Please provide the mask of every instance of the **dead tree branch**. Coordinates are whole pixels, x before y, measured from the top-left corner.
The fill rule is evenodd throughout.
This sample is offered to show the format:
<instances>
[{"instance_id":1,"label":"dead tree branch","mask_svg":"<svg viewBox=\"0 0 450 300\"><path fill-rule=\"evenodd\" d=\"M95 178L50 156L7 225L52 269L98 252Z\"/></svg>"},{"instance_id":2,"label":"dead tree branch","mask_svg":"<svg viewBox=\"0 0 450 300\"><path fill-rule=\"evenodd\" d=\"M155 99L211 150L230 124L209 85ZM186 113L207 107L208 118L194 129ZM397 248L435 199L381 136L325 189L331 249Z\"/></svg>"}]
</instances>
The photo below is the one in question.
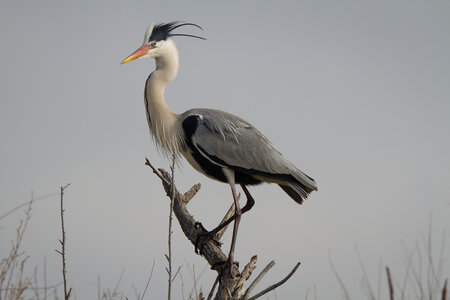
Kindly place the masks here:
<instances>
[{"instance_id":1,"label":"dead tree branch","mask_svg":"<svg viewBox=\"0 0 450 300\"><path fill-rule=\"evenodd\" d=\"M138 297L139 300L143 300L149 285L151 278L152 278L155 264L155 259L153 259L153 261L149 277L147 281L146 285L141 297Z\"/></svg>"},{"instance_id":2,"label":"dead tree branch","mask_svg":"<svg viewBox=\"0 0 450 300\"><path fill-rule=\"evenodd\" d=\"M172 299L171 295L172 293L172 281L173 283L172 274L172 243L171 245L172 239L172 224L173 214L174 192L174 181L175 159L175 154L174 152L172 156L171 175L171 184L172 188L171 192L170 201L169 223L168 230L168 258L167 256L168 262L168 300Z\"/></svg>"},{"instance_id":3,"label":"dead tree branch","mask_svg":"<svg viewBox=\"0 0 450 300\"><path fill-rule=\"evenodd\" d=\"M226 265L227 255L221 250L221 244L211 240L207 240L203 245L201 253L213 270L218 273L217 279L208 295L208 299L212 299L216 285L218 284L217 292L214 299L219 300L233 300L256 299L284 284L295 272L300 264L299 262L284 279L277 283L270 286L261 292L249 298L251 292L259 282L258 278L251 284L251 290L246 288L244 284L251 276L253 271L256 267L257 256L253 256L250 261L240 273L238 266L233 264L231 274L224 272ZM200 224L189 212L186 207L189 202L196 194L200 188L200 184L194 185L188 192L181 194L177 189L173 180L173 176L163 169L157 169L151 165L150 161L146 158L146 163L161 180L167 196L173 201L173 211L186 238L195 246L199 237L208 233ZM261 278L268 273L268 272L275 262L271 262L261 273L258 277ZM222 221L223 222L235 213L233 204ZM226 229L226 226L216 234L215 239L219 241Z\"/></svg>"},{"instance_id":4,"label":"dead tree branch","mask_svg":"<svg viewBox=\"0 0 450 300\"><path fill-rule=\"evenodd\" d=\"M387 277L389 290L390 300L394 300L394 293L392 280L389 267L386 267Z\"/></svg>"},{"instance_id":5,"label":"dead tree branch","mask_svg":"<svg viewBox=\"0 0 450 300\"><path fill-rule=\"evenodd\" d=\"M66 188L70 185L70 183L65 186L60 188L60 209L61 225L62 239L60 240L59 241L61 245L61 251L57 250L54 250L61 255L62 261L62 273L63 277L64 293L64 299L67 300L71 297L70 296L72 289L67 290L66 265L66 254L65 250L66 242L66 238L64 220L64 211L63 202L64 192Z\"/></svg>"},{"instance_id":6,"label":"dead tree branch","mask_svg":"<svg viewBox=\"0 0 450 300\"><path fill-rule=\"evenodd\" d=\"M290 279L290 278L296 271L300 265L300 263L299 261L296 265L286 277L277 283L272 285L267 288L249 299L250 300L254 300L275 289L283 284L288 280Z\"/></svg>"},{"instance_id":7,"label":"dead tree branch","mask_svg":"<svg viewBox=\"0 0 450 300\"><path fill-rule=\"evenodd\" d=\"M447 293L448 279L446 279L444 285L442 292L442 300L446 300L447 298Z\"/></svg>"},{"instance_id":8,"label":"dead tree branch","mask_svg":"<svg viewBox=\"0 0 450 300\"><path fill-rule=\"evenodd\" d=\"M260 281L270 270L275 264L276 263L272 260L261 272L256 278L250 285L247 290L244 296L244 300L247 300L250 295L250 294L254 289L256 286Z\"/></svg>"},{"instance_id":9,"label":"dead tree branch","mask_svg":"<svg viewBox=\"0 0 450 300\"><path fill-rule=\"evenodd\" d=\"M12 214L21 208L29 205L30 201L29 201L22 203L19 205L12 209L0 216L0 221L8 216ZM54 192L56 193L52 193L48 194L35 198L32 199L31 202L35 203L36 202L42 200L47 199L56 195L58 195L58 192Z\"/></svg>"},{"instance_id":10,"label":"dead tree branch","mask_svg":"<svg viewBox=\"0 0 450 300\"><path fill-rule=\"evenodd\" d=\"M11 249L8 256L0 260L0 299L18 299L22 298L25 291L31 284L30 280L23 278L23 274L24 266L28 258L29 257L24 257L24 253L20 251L20 249L23 239L24 234L26 230L31 217L32 204L34 199L32 194L31 200L28 202L28 206L25 212L25 216L21 219L16 231L16 236L15 240L11 242Z\"/></svg>"}]
</instances>

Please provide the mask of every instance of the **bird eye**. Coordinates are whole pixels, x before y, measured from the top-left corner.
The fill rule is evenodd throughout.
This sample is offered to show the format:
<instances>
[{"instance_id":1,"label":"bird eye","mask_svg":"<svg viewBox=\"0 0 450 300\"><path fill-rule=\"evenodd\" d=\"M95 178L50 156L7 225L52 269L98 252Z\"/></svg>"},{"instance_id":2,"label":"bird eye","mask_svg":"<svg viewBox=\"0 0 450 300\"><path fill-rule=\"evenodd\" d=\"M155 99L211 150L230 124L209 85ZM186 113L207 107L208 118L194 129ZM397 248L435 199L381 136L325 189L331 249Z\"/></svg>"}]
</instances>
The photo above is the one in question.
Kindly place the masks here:
<instances>
[{"instance_id":1,"label":"bird eye","mask_svg":"<svg viewBox=\"0 0 450 300\"><path fill-rule=\"evenodd\" d=\"M154 41L151 43L152 47L157 47L157 43L158 42Z\"/></svg>"}]
</instances>

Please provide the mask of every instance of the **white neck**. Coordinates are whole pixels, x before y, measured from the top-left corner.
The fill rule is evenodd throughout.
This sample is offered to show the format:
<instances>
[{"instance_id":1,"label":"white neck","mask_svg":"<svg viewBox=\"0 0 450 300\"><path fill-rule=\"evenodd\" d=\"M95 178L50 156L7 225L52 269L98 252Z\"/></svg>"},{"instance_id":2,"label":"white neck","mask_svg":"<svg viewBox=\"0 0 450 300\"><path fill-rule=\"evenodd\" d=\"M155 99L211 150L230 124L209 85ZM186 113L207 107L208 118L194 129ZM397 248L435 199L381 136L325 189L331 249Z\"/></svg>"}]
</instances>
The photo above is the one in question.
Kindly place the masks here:
<instances>
[{"instance_id":1,"label":"white neck","mask_svg":"<svg viewBox=\"0 0 450 300\"><path fill-rule=\"evenodd\" d=\"M178 153L181 146L179 141L182 141L181 132L181 125L177 123L178 116L169 109L164 99L164 93L166 85L176 77L179 65L178 52L173 42L169 40L167 40L161 55L155 58L156 64L156 69L147 80L145 92L146 108L148 122L150 131L157 145L164 151L161 151L169 156L173 153Z\"/></svg>"}]
</instances>

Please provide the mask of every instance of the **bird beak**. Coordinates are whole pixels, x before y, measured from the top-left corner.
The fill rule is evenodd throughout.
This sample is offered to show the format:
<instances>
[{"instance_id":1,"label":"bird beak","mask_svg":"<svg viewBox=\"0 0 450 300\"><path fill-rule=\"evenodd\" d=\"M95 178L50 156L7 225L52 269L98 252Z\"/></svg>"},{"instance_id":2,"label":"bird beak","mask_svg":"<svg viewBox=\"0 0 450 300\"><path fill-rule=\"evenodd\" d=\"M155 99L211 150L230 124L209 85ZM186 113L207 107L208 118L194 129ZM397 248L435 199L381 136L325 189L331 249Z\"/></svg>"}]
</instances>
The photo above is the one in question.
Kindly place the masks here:
<instances>
[{"instance_id":1,"label":"bird beak","mask_svg":"<svg viewBox=\"0 0 450 300\"><path fill-rule=\"evenodd\" d=\"M124 64L139 58L147 54L151 47L149 44L145 44L139 48L126 58L120 63L123 64Z\"/></svg>"}]
</instances>

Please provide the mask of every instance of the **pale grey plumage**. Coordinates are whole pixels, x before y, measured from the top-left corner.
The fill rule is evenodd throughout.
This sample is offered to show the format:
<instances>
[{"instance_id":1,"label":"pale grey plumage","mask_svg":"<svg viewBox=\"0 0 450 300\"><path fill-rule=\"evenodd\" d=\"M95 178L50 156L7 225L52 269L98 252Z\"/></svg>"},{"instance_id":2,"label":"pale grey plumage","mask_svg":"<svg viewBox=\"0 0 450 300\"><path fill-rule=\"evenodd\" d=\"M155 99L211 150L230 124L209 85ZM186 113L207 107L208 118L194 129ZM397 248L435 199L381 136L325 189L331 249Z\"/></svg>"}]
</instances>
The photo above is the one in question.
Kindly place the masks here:
<instances>
[{"instance_id":1,"label":"pale grey plumage","mask_svg":"<svg viewBox=\"0 0 450 300\"><path fill-rule=\"evenodd\" d=\"M246 121L234 115L223 111L210 109L193 109L186 112L181 116L183 120L189 116L196 115L200 116L197 129L192 136L192 141L202 154L212 162L222 167L238 168L242 172L246 172L256 178L263 181L277 183L281 186L288 186L301 193L302 197L306 198L308 193L314 190L318 190L314 180L305 174L297 168L281 154L275 146L256 128ZM287 180L287 175L291 175L296 180ZM295 181L301 182L302 188L298 188Z\"/></svg>"},{"instance_id":2,"label":"pale grey plumage","mask_svg":"<svg viewBox=\"0 0 450 300\"><path fill-rule=\"evenodd\" d=\"M228 259L229 267L233 261L234 246L241 214L251 209L255 201L245 186L266 182L277 183L292 199L301 204L308 194L317 189L315 181L290 163L259 130L241 118L222 111L210 109L194 109L181 114L175 114L168 107L164 99L165 86L176 77L179 65L178 52L174 43L170 36L183 36L200 37L187 34L178 34L171 32L177 28L188 25L202 28L192 23L172 22L163 24L151 25L146 33L143 45L125 59L122 64L141 57L151 57L155 59L156 68L146 81L145 90L145 104L148 122L150 131L159 148L168 156L181 153L195 169L209 177L229 184L231 188L235 207L235 215L224 223L225 225L234 220L233 236ZM235 187L236 183L241 185L247 198L247 203L241 211ZM222 226L220 225L210 232L212 237Z\"/></svg>"}]
</instances>

